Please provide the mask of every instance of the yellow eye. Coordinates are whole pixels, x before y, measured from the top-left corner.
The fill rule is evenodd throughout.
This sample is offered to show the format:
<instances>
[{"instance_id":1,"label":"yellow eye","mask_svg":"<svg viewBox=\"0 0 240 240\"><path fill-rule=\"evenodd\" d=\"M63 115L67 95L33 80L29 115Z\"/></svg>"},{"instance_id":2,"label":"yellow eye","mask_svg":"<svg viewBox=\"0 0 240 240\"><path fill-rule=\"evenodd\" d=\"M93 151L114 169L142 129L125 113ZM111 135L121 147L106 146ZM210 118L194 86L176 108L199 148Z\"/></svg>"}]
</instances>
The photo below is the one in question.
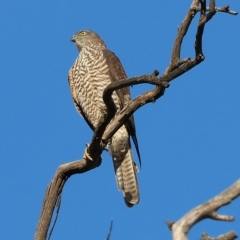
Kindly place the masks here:
<instances>
[{"instance_id":1,"label":"yellow eye","mask_svg":"<svg viewBox=\"0 0 240 240\"><path fill-rule=\"evenodd\" d=\"M86 33L87 32L84 31L80 32L80 35L86 35Z\"/></svg>"}]
</instances>

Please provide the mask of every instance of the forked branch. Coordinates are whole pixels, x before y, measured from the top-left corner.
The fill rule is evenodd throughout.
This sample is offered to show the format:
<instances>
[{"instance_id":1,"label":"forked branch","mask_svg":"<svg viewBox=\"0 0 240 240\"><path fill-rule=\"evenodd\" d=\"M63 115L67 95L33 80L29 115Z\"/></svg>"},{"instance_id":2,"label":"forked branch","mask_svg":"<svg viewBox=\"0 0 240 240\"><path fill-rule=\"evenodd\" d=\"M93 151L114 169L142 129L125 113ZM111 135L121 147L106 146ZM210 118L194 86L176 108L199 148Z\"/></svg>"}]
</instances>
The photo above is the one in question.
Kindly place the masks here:
<instances>
[{"instance_id":1,"label":"forked branch","mask_svg":"<svg viewBox=\"0 0 240 240\"><path fill-rule=\"evenodd\" d=\"M182 240L187 240L187 236L190 230L196 223L205 219L210 218L214 220L225 221L234 221L234 216L221 215L217 213L218 209L225 205L229 204L236 198L240 196L240 179L231 186L223 192L215 197L195 208L188 213L176 222L166 222L169 227L172 231L173 235L173 239ZM231 232L223 236L229 236L229 238L223 238L226 240L236 238L236 233Z\"/></svg>"},{"instance_id":2,"label":"forked branch","mask_svg":"<svg viewBox=\"0 0 240 240\"><path fill-rule=\"evenodd\" d=\"M233 240L237 238L238 237L235 232L231 231L232 232L229 232L223 235L219 236L215 238L210 238L206 233L202 234L202 236L201 240Z\"/></svg>"}]
</instances>

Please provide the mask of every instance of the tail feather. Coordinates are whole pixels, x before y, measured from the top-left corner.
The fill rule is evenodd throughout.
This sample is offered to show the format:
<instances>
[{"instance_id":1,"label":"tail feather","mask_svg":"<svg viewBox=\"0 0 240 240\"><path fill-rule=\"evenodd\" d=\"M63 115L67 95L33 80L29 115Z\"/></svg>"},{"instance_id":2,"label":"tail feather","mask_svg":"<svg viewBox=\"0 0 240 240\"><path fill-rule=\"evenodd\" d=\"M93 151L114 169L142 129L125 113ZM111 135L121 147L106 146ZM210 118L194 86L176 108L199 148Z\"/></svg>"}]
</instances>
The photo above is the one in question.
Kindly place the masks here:
<instances>
[{"instance_id":1,"label":"tail feather","mask_svg":"<svg viewBox=\"0 0 240 240\"><path fill-rule=\"evenodd\" d=\"M138 184L136 175L137 169L134 162L132 158L132 155L131 148L129 148L123 160L116 158L113 153L112 159L113 157L113 162L116 178L118 189L122 191L125 202L128 207L131 207L139 202L140 198Z\"/></svg>"},{"instance_id":2,"label":"tail feather","mask_svg":"<svg viewBox=\"0 0 240 240\"><path fill-rule=\"evenodd\" d=\"M124 185L123 181L124 183L123 176L122 168L121 164L122 166L122 161L116 159L115 157L115 160L113 156L112 160L113 158L113 162L115 173L117 185L119 190L121 191L124 189Z\"/></svg>"},{"instance_id":3,"label":"tail feather","mask_svg":"<svg viewBox=\"0 0 240 240\"><path fill-rule=\"evenodd\" d=\"M133 205L138 203L140 198L139 194L138 181L137 183L136 170L135 165L133 160L132 157L131 149L129 149L122 163L122 170L123 176L124 182L123 180L124 186L124 197L126 201Z\"/></svg>"},{"instance_id":4,"label":"tail feather","mask_svg":"<svg viewBox=\"0 0 240 240\"><path fill-rule=\"evenodd\" d=\"M129 135L124 125L113 135L111 144L109 145L109 149L112 156L115 173L118 187L118 189L122 191L125 202L128 207L131 207L139 202L140 197L139 192L138 184L136 174L137 168L133 160L131 147L129 140Z\"/></svg>"}]
</instances>

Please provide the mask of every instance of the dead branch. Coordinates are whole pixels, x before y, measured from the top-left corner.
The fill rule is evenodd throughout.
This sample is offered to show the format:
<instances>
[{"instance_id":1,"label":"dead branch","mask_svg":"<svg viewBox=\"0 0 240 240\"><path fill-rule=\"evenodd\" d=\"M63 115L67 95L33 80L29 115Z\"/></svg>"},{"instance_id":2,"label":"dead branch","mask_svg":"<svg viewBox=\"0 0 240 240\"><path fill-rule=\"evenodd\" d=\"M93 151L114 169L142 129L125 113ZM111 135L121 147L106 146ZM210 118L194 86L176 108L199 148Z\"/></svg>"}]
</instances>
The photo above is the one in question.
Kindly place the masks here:
<instances>
[{"instance_id":1,"label":"dead branch","mask_svg":"<svg viewBox=\"0 0 240 240\"><path fill-rule=\"evenodd\" d=\"M211 238L207 235L209 234L203 233L202 236L201 240L233 240L237 238L238 237L235 232L231 231L232 232L229 232L223 235L219 236L215 238Z\"/></svg>"},{"instance_id":2,"label":"dead branch","mask_svg":"<svg viewBox=\"0 0 240 240\"><path fill-rule=\"evenodd\" d=\"M195 208L188 213L179 220L176 222L169 224L168 225L171 230L173 234L173 239L182 240L187 240L187 237L188 233L193 226L198 222L203 220L207 218L210 218L214 220L227 221L233 221L234 217L233 216L221 215L217 213L217 210L223 206L224 206L231 203L234 199L240 196L240 180L236 182L222 193L211 199L207 202ZM232 236L224 239L233 239L232 234L228 233L230 234L226 234L223 236ZM219 238L222 239L224 238Z\"/></svg>"},{"instance_id":3,"label":"dead branch","mask_svg":"<svg viewBox=\"0 0 240 240\"><path fill-rule=\"evenodd\" d=\"M225 6L220 8L221 7L215 7L215 11L218 12L222 12L227 13L232 15L236 15L239 13L234 11L233 11L229 9L231 7L228 5ZM211 9L208 7L206 7L206 11L208 11ZM198 11L199 11L202 9L198 7L198 8L195 9Z\"/></svg>"},{"instance_id":4,"label":"dead branch","mask_svg":"<svg viewBox=\"0 0 240 240\"><path fill-rule=\"evenodd\" d=\"M173 80L191 69L203 61L204 57L202 50L202 37L205 24L213 17L216 12L223 12L235 15L238 13L230 10L228 6L221 8L215 8L215 1L210 1L210 5L208 9L202 0L193 0L191 6L178 30L178 32L174 44L170 63L162 76L158 78L158 71L154 71L154 74L145 75L128 79L124 79L118 82L110 84L105 90L103 94L103 99L106 106L106 112L103 116L102 119L93 136L92 141L87 147L83 159L60 165L56 172L54 177L46 191L40 217L35 236L35 240L40 240L47 239L47 235L53 213L64 186L68 178L75 174L80 174L100 166L101 162L101 154L110 139L114 134L137 109L150 102L154 102L162 96L163 96L165 89L169 86L169 82ZM115 106L111 96L114 91L121 88L132 85L142 84L143 82L157 86L152 90L144 93L132 101L119 112L116 114ZM197 12L200 12L199 25L198 24L195 45L195 59L187 58L181 59L180 55L182 43L190 25ZM173 229L176 225L174 222ZM206 15L206 10L209 13Z\"/></svg>"}]
</instances>

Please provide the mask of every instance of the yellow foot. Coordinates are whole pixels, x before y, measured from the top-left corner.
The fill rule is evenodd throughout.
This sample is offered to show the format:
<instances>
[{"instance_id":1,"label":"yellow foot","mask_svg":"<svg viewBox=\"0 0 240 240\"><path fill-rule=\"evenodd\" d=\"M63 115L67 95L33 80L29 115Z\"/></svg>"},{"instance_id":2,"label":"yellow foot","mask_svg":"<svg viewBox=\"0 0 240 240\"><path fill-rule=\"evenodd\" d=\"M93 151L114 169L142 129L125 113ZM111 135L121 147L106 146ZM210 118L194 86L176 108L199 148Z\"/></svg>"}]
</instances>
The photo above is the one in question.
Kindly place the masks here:
<instances>
[{"instance_id":1,"label":"yellow foot","mask_svg":"<svg viewBox=\"0 0 240 240\"><path fill-rule=\"evenodd\" d=\"M87 146L86 150L85 148L83 159L84 159L88 160L93 161L93 159L88 152L89 144L86 144Z\"/></svg>"}]
</instances>

